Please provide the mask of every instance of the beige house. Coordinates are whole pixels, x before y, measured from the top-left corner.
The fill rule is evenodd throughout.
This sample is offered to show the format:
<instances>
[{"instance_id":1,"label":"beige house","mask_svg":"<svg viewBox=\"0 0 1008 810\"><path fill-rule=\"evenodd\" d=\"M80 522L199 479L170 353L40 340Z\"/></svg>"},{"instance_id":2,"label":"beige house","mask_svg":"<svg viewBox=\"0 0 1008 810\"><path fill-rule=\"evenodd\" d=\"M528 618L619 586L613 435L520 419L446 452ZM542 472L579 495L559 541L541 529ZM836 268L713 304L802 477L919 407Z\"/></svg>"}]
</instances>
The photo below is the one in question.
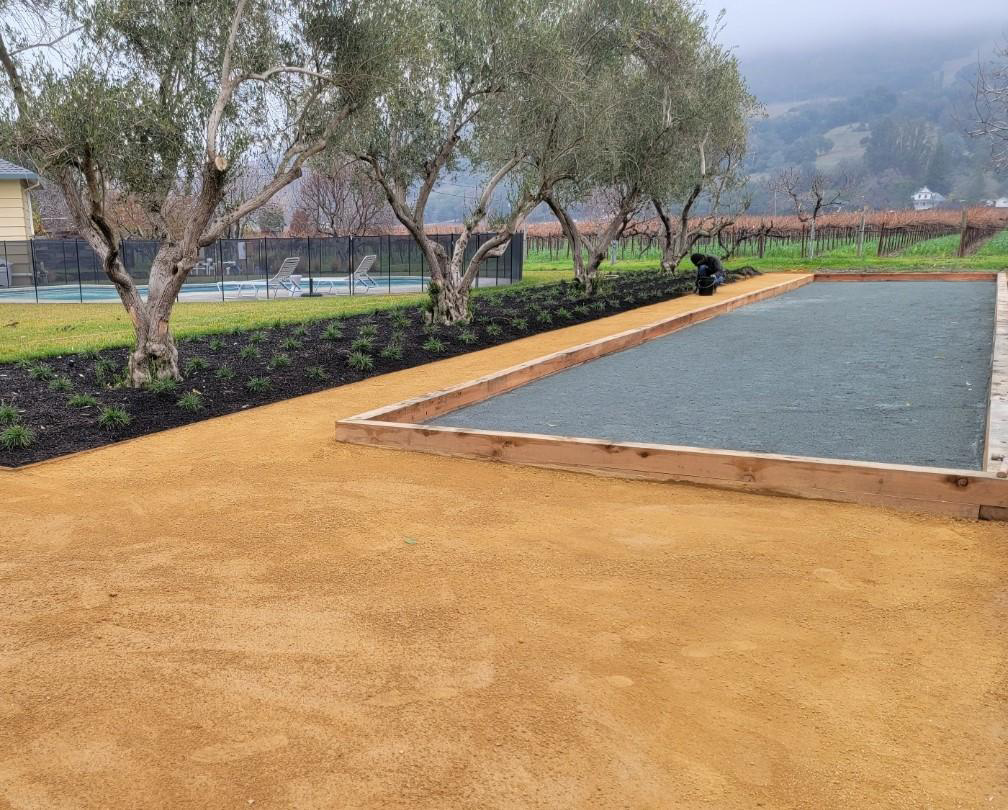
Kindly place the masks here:
<instances>
[{"instance_id":1,"label":"beige house","mask_svg":"<svg viewBox=\"0 0 1008 810\"><path fill-rule=\"evenodd\" d=\"M35 173L0 158L0 240L26 240L32 238L34 234L32 209L29 188L38 182L38 177Z\"/></svg>"}]
</instances>

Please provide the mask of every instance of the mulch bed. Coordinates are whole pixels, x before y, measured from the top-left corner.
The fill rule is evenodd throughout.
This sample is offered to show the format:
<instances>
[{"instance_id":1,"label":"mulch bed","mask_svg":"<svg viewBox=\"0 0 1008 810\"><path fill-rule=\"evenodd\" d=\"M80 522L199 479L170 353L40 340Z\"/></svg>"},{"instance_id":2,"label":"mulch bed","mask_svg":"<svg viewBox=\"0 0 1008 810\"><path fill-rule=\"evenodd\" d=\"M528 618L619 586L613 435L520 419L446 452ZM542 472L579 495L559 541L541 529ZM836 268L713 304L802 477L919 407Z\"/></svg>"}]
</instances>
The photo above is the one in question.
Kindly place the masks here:
<instances>
[{"instance_id":1,"label":"mulch bed","mask_svg":"<svg viewBox=\"0 0 1008 810\"><path fill-rule=\"evenodd\" d=\"M693 291L694 278L651 271L630 273L607 280L599 294L586 299L575 285L565 282L529 288L492 291L472 298L473 320L469 326L426 328L421 307L413 306L358 315L203 336L179 340L180 361L185 378L174 391L130 390L121 381L129 350L125 348L53 357L28 363L0 364L0 401L19 410L19 423L34 432L34 442L24 449L0 449L0 466L15 467L310 393L488 347L549 330L592 320L687 294ZM120 408L129 416L127 425L100 425L102 410ZM69 404L73 396L90 395L98 404L77 407ZM179 401L196 391L195 410L186 410ZM748 270L729 274L729 282L757 272ZM256 390L255 380L266 380L265 390ZM353 342L370 339L371 346Z\"/></svg>"}]
</instances>

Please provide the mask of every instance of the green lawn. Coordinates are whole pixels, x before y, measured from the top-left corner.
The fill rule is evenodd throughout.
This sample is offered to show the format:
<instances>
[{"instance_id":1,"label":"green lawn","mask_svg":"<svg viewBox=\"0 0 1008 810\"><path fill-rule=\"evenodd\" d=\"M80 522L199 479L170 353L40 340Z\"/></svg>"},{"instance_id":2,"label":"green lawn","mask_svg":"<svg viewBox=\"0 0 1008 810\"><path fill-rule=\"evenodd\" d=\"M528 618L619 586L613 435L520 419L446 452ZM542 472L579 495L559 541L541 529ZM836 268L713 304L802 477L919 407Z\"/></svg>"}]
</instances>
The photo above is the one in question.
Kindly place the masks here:
<instances>
[{"instance_id":1,"label":"green lawn","mask_svg":"<svg viewBox=\"0 0 1008 810\"><path fill-rule=\"evenodd\" d=\"M0 304L0 362L2 362L132 344L132 326L120 304L65 304ZM425 296L417 295L371 295L228 302L178 303L172 317L173 332L180 337L248 329L275 324L333 317L421 303ZM932 253L877 258L870 250L860 259L852 246L812 260L779 256L734 258L725 263L729 268L750 265L765 272L875 269L893 271L956 270L1008 270L1008 232L1004 232L984 246L977 254L963 259ZM546 283L573 276L569 258L552 259L545 255L531 255L526 263L522 286ZM656 250L646 256L620 259L613 265L606 261L603 269L624 272L655 268L658 258ZM493 289L476 291L477 295L493 295Z\"/></svg>"}]
</instances>

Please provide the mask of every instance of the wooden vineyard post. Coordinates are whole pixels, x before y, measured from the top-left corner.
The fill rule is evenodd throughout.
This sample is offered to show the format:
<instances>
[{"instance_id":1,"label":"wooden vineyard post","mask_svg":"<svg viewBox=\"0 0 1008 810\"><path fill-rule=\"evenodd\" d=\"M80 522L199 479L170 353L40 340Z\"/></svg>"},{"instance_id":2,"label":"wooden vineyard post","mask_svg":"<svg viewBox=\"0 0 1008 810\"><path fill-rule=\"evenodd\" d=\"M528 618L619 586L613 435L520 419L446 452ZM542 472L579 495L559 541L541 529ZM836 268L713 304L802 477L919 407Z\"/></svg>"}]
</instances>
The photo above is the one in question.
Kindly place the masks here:
<instances>
[{"instance_id":1,"label":"wooden vineyard post","mask_svg":"<svg viewBox=\"0 0 1008 810\"><path fill-rule=\"evenodd\" d=\"M967 240L967 209L964 207L962 211L960 231L960 241L958 255L960 258L966 256Z\"/></svg>"},{"instance_id":2,"label":"wooden vineyard post","mask_svg":"<svg viewBox=\"0 0 1008 810\"><path fill-rule=\"evenodd\" d=\"M860 228L858 238L857 255L859 258L863 256L866 221L866 208L863 208L861 213Z\"/></svg>"}]
</instances>

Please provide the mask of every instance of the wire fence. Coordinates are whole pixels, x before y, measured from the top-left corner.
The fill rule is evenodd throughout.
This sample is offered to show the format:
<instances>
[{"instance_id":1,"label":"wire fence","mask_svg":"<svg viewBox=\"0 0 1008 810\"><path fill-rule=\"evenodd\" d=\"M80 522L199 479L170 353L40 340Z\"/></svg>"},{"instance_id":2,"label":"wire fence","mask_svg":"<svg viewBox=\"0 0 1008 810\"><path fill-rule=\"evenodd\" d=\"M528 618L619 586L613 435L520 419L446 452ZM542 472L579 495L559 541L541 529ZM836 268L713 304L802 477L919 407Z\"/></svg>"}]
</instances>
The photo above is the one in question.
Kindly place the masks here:
<instances>
[{"instance_id":1,"label":"wire fence","mask_svg":"<svg viewBox=\"0 0 1008 810\"><path fill-rule=\"evenodd\" d=\"M424 291L431 278L423 253L410 235L235 239L220 240L201 251L199 260L181 288L180 300L231 300L290 297L306 295L350 295L382 293L412 293ZM94 302L119 300L114 286L102 269L100 260L84 239L38 239L0 242L0 302ZM516 234L501 255L483 260L473 284L477 287L508 285L521 280L523 271L524 235ZM157 240L123 239L120 248L125 268L145 296L152 263L159 247ZM474 234L465 251L466 263L492 234ZM457 236L446 234L431 237L451 253ZM277 277L286 260L290 275Z\"/></svg>"}]
</instances>

